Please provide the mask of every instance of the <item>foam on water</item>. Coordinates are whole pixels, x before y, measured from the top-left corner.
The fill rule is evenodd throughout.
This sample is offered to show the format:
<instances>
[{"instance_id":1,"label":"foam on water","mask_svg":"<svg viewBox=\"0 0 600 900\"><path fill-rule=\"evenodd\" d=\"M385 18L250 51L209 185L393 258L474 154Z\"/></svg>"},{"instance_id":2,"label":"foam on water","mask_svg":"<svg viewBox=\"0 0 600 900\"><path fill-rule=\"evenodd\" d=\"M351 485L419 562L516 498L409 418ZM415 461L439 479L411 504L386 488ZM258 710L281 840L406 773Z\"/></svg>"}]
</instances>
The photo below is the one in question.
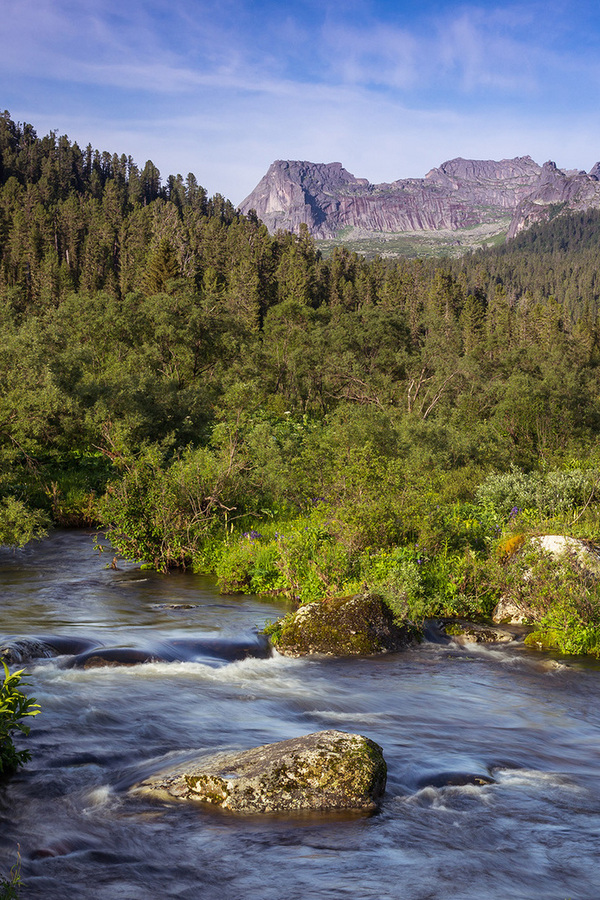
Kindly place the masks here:
<instances>
[{"instance_id":1,"label":"foam on water","mask_svg":"<svg viewBox=\"0 0 600 900\"><path fill-rule=\"evenodd\" d=\"M529 789L537 789L546 790L549 786L577 793L582 792L583 788L563 774L536 770L518 769L499 769L494 771L494 776L499 783L507 787L523 787Z\"/></svg>"}]
</instances>

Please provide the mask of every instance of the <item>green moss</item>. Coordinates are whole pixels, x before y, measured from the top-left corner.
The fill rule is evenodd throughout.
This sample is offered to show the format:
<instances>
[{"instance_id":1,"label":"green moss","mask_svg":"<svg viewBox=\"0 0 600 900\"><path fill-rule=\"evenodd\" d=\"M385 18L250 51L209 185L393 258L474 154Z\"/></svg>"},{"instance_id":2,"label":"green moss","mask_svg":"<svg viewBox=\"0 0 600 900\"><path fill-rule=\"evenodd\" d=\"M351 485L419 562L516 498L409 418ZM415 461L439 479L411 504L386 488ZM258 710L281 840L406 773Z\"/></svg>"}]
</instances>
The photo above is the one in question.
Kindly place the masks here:
<instances>
[{"instance_id":1,"label":"green moss","mask_svg":"<svg viewBox=\"0 0 600 900\"><path fill-rule=\"evenodd\" d=\"M524 643L528 646L535 649L549 651L558 651L562 653L577 655L587 655L600 657L600 630L599 626L591 627L572 625L568 627L560 628L542 627L526 636Z\"/></svg>"},{"instance_id":2,"label":"green moss","mask_svg":"<svg viewBox=\"0 0 600 900\"><path fill-rule=\"evenodd\" d=\"M460 636L465 634L465 628L455 623L447 623L444 628L445 631L448 636Z\"/></svg>"},{"instance_id":3,"label":"green moss","mask_svg":"<svg viewBox=\"0 0 600 900\"><path fill-rule=\"evenodd\" d=\"M189 790L188 797L217 805L222 805L229 795L229 789L226 781L218 776L208 775L185 775L184 780ZM192 795L197 795L196 799Z\"/></svg>"},{"instance_id":4,"label":"green moss","mask_svg":"<svg viewBox=\"0 0 600 900\"><path fill-rule=\"evenodd\" d=\"M312 653L322 653L341 656L373 655L398 649L414 637L410 626L399 626L395 624L391 613L380 598L372 595L358 595L351 597L336 597L304 606L294 614L280 620L272 630L271 638L280 652L301 655Z\"/></svg>"}]
</instances>

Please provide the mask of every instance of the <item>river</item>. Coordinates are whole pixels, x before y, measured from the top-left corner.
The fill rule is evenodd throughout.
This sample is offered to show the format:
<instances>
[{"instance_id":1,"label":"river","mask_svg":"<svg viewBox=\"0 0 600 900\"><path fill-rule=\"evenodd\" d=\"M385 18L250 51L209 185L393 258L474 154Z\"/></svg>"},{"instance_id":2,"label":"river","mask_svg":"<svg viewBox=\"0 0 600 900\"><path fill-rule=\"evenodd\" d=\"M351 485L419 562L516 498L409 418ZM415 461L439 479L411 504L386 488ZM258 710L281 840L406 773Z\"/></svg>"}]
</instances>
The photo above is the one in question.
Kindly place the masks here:
<instances>
[{"instance_id":1,"label":"river","mask_svg":"<svg viewBox=\"0 0 600 900\"><path fill-rule=\"evenodd\" d=\"M187 573L160 575L121 560L111 569L112 551L99 552L88 532L60 532L21 551L0 550L0 627L5 645L18 638L63 637L109 648L174 648L183 658L124 667L68 668L66 654L27 662L30 688L44 711L32 721L31 736L18 744L31 750L33 760L0 790L0 869L5 876L21 846L23 898L113 900L304 900L308 898L397 898L401 900L568 900L596 900L600 894L600 669L594 664L538 654L516 643L498 647L425 644L398 654L363 660L260 658L227 659L227 649L256 645L255 630L282 613L282 604L247 596L221 597L211 580ZM239 817L216 810L163 805L129 794L127 788L163 759L170 761L187 751L244 748L331 728L364 734L381 744L389 768L386 794L379 814ZM446 771L493 776L490 785L433 786Z\"/></svg>"}]
</instances>

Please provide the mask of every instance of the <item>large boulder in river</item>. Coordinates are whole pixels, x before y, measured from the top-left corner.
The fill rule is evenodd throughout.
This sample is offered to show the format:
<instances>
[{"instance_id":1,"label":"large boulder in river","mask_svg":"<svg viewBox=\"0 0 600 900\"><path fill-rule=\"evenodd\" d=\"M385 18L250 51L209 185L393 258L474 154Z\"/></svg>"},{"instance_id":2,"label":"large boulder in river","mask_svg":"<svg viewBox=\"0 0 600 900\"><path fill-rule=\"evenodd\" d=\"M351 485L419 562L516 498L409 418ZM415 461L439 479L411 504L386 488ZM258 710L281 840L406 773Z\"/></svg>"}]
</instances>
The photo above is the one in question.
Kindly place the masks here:
<instances>
[{"instance_id":1,"label":"large boulder in river","mask_svg":"<svg viewBox=\"0 0 600 900\"><path fill-rule=\"evenodd\" d=\"M301 656L311 654L321 654L337 656L368 656L397 651L415 639L416 631L412 626L395 624L392 613L380 597L369 594L360 594L355 596L330 598L301 606L297 611L269 628L272 641L279 653L291 656Z\"/></svg>"},{"instance_id":2,"label":"large boulder in river","mask_svg":"<svg viewBox=\"0 0 600 900\"><path fill-rule=\"evenodd\" d=\"M211 804L227 810L244 813L275 812L301 810L339 810L376 809L385 789L387 770L381 747L366 737L338 731L324 731L235 753L222 753L192 760L156 774L135 786L134 791L164 800Z\"/></svg>"}]
</instances>

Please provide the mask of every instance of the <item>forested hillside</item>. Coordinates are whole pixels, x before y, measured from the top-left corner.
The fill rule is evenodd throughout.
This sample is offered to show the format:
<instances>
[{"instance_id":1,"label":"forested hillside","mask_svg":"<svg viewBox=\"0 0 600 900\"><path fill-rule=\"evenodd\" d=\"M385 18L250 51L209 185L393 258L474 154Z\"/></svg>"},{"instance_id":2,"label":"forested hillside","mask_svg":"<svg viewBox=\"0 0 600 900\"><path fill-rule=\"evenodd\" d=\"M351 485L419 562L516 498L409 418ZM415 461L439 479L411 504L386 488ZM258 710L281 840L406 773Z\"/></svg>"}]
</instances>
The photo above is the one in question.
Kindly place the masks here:
<instances>
[{"instance_id":1,"label":"forested hillside","mask_svg":"<svg viewBox=\"0 0 600 900\"><path fill-rule=\"evenodd\" d=\"M563 217L521 236L505 248L448 262L364 260L340 248L323 261L307 233L270 235L256 217L240 215L222 196L208 198L193 175L162 178L150 161L140 170L131 158L80 148L65 137L37 137L32 126L14 124L7 112L0 119L0 285L2 329L0 396L0 536L4 543L22 543L54 522L103 525L122 552L163 569L179 565L216 572L224 589L278 592L304 601L366 585L384 595L399 615L488 614L502 587L501 544L528 529L567 529L590 538L598 536L600 349L598 327L598 215Z\"/></svg>"},{"instance_id":2,"label":"forested hillside","mask_svg":"<svg viewBox=\"0 0 600 900\"><path fill-rule=\"evenodd\" d=\"M592 209L582 212L564 213L557 206L555 218L548 223L534 226L503 245L492 250L480 251L453 262L453 272L466 271L470 284L477 284L489 295L500 284L514 302L536 302L552 296L559 302L570 330L579 319L586 319L588 329L596 318L600 305L600 275L598 263L598 253L600 246L600 210Z\"/></svg>"}]
</instances>

